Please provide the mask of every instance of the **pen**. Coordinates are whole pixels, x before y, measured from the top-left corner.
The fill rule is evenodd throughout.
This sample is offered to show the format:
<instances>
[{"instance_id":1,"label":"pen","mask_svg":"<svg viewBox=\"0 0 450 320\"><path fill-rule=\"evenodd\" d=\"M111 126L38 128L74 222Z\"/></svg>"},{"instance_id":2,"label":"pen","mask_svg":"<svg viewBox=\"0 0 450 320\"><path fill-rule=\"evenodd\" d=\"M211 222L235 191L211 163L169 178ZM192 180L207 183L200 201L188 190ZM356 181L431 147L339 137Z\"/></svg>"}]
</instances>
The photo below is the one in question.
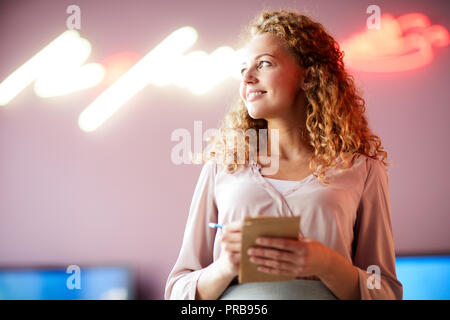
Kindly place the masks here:
<instances>
[{"instance_id":1,"label":"pen","mask_svg":"<svg viewBox=\"0 0 450 320\"><path fill-rule=\"evenodd\" d=\"M208 223L208 226L211 228L221 228L219 229L223 228L223 225L218 224L214 223Z\"/></svg>"}]
</instances>

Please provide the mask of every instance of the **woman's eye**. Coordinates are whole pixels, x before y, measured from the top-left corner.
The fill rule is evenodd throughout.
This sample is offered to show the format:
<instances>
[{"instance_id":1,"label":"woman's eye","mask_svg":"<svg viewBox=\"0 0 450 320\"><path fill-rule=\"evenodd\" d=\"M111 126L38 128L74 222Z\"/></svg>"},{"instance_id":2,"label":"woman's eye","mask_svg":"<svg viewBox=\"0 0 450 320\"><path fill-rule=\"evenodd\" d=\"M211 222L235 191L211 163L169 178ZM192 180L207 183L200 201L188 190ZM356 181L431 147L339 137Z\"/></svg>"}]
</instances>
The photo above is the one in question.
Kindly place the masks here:
<instances>
[{"instance_id":1,"label":"woman's eye","mask_svg":"<svg viewBox=\"0 0 450 320\"><path fill-rule=\"evenodd\" d=\"M268 61L261 61L257 64L257 68L260 69L265 64L269 66L271 66L271 63ZM242 68L240 71L241 76L244 76L247 70L246 68Z\"/></svg>"},{"instance_id":2,"label":"woman's eye","mask_svg":"<svg viewBox=\"0 0 450 320\"><path fill-rule=\"evenodd\" d=\"M259 68L263 66L263 64L269 65L270 67L271 63L267 61L261 61L258 66Z\"/></svg>"}]
</instances>

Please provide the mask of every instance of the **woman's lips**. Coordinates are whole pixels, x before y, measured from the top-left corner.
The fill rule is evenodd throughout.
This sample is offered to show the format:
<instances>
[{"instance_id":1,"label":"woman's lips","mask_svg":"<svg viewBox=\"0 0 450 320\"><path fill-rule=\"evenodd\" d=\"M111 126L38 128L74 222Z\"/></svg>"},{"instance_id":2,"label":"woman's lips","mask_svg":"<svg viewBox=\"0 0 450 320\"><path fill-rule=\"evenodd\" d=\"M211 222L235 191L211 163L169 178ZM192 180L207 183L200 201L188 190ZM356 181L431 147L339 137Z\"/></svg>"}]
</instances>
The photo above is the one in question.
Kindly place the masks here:
<instances>
[{"instance_id":1,"label":"woman's lips","mask_svg":"<svg viewBox=\"0 0 450 320\"><path fill-rule=\"evenodd\" d=\"M247 101L251 102L261 98L267 93L264 91L260 91L258 92L252 92L247 95Z\"/></svg>"}]
</instances>

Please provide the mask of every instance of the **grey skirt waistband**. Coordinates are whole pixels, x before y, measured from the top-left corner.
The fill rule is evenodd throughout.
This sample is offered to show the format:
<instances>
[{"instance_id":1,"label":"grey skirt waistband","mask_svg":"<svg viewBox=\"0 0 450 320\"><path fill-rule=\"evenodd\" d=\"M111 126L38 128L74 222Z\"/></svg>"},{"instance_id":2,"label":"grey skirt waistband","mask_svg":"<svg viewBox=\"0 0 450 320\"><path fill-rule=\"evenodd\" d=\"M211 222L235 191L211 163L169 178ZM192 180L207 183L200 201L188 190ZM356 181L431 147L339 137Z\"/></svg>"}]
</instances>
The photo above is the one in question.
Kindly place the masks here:
<instances>
[{"instance_id":1,"label":"grey skirt waistband","mask_svg":"<svg viewBox=\"0 0 450 320\"><path fill-rule=\"evenodd\" d=\"M219 300L337 300L337 298L321 281L297 279L296 280L277 282L255 282L233 285L229 286L219 298Z\"/></svg>"}]
</instances>

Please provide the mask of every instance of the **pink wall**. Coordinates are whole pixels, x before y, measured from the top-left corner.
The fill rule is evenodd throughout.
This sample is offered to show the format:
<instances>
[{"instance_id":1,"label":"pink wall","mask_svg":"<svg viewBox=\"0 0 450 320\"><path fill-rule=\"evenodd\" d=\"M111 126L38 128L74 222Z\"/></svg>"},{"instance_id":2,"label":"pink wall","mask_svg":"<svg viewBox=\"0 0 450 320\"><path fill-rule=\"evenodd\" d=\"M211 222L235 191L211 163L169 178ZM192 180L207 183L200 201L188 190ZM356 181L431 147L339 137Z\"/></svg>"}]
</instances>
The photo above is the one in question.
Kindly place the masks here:
<instances>
[{"instance_id":1,"label":"pink wall","mask_svg":"<svg viewBox=\"0 0 450 320\"><path fill-rule=\"evenodd\" d=\"M186 128L193 134L194 120L203 120L203 129L215 127L237 92L237 81L229 80L202 96L194 96L186 90L171 86L160 88L149 86L138 94L106 124L93 133L85 133L78 128L77 116L101 91L99 87L60 97L44 99L37 97L30 85L6 107L0 107L0 266L121 264L129 265L137 271L140 297L162 299L166 278L178 255L191 198L201 167L192 165L175 166L171 161L170 152L175 143L170 140L171 133L178 128ZM394 165L389 171L392 218L397 253L450 252L450 199L448 195L449 171L446 166L450 155L448 146L450 109L448 88L450 64L449 52L447 48L435 48L435 60L428 67L396 74L353 73L364 92L371 126L381 138ZM241 27L263 7L260 1L160 1L95 1L77 0L82 12L81 34L91 42L93 50L88 62L96 62L118 51L131 50L143 55L176 28L190 24L198 30L199 38L193 49L210 52L221 45L234 45ZM0 5L0 82L65 29L66 7L74 1L2 1ZM264 5L303 9L324 24L339 41L365 27L367 3L359 1L331 1L265 1ZM400 14L415 12L426 14L432 22L449 28L450 6L444 1L406 1L377 2L383 13Z\"/></svg>"}]
</instances>

